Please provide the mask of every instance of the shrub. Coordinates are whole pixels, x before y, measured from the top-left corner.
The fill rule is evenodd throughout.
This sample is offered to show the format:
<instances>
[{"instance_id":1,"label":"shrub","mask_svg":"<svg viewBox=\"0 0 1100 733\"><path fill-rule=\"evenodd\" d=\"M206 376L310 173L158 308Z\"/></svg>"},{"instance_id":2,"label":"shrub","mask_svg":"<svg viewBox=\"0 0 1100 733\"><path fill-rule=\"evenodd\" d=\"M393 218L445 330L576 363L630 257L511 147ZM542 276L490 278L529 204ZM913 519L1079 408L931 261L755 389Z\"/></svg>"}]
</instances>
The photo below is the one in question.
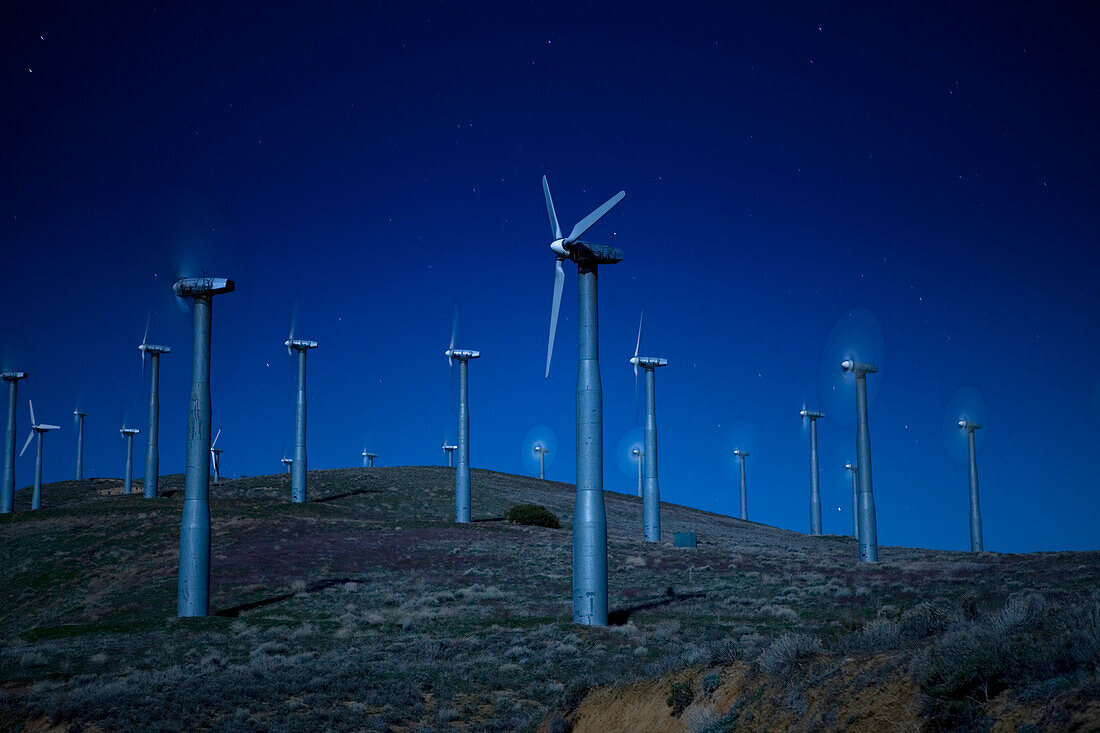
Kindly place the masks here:
<instances>
[{"instance_id":1,"label":"shrub","mask_svg":"<svg viewBox=\"0 0 1100 733\"><path fill-rule=\"evenodd\" d=\"M769 674L778 675L783 673L795 666L802 660L815 655L822 650L820 642L817 638L804 634L785 634L772 643L758 658L758 664L763 671Z\"/></svg>"},{"instance_id":2,"label":"shrub","mask_svg":"<svg viewBox=\"0 0 1100 733\"><path fill-rule=\"evenodd\" d=\"M519 524L552 528L556 529L560 528L560 522L557 516L543 506L532 504L520 504L512 507L506 514L506 519L511 522Z\"/></svg>"},{"instance_id":3,"label":"shrub","mask_svg":"<svg viewBox=\"0 0 1100 733\"><path fill-rule=\"evenodd\" d=\"M671 715L678 718L689 705L690 705L694 698L690 681L681 681L671 685L668 695L666 699L666 703L671 709Z\"/></svg>"}]
</instances>

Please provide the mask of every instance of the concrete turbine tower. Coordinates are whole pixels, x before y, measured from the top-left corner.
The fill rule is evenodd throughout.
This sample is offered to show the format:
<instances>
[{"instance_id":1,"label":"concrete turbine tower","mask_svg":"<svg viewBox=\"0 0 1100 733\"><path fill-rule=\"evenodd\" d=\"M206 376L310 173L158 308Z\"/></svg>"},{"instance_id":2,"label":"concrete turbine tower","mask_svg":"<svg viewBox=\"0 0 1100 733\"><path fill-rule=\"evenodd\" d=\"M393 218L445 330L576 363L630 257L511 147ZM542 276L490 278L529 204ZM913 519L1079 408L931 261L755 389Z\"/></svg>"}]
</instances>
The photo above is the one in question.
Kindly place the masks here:
<instances>
[{"instance_id":1,"label":"concrete turbine tower","mask_svg":"<svg viewBox=\"0 0 1100 733\"><path fill-rule=\"evenodd\" d=\"M466 523L470 522L471 500L470 487L469 424L468 388L468 361L480 357L480 351L454 349L455 330L453 327L450 347L444 352L453 368L454 360L459 362L459 398L458 415L457 466L455 474L455 522Z\"/></svg>"},{"instance_id":2,"label":"concrete turbine tower","mask_svg":"<svg viewBox=\"0 0 1100 733\"><path fill-rule=\"evenodd\" d=\"M282 458L281 463L286 467L286 471L288 475L291 473L291 467L293 463L293 459L289 458Z\"/></svg>"},{"instance_id":3,"label":"concrete turbine tower","mask_svg":"<svg viewBox=\"0 0 1100 733\"><path fill-rule=\"evenodd\" d=\"M297 351L297 393L295 427L295 446L292 472L291 499L293 503L304 503L307 499L307 474L306 431L306 359L307 351L318 347L318 342L298 339L291 337L285 343L288 349L288 354L292 350Z\"/></svg>"},{"instance_id":4,"label":"concrete turbine tower","mask_svg":"<svg viewBox=\"0 0 1100 733\"><path fill-rule=\"evenodd\" d=\"M75 480L83 480L84 429L84 419L88 413L74 410L74 415L77 421L78 436L77 443L77 454L76 461Z\"/></svg>"},{"instance_id":5,"label":"concrete turbine tower","mask_svg":"<svg viewBox=\"0 0 1100 733\"><path fill-rule=\"evenodd\" d=\"M980 429L983 425L963 419L958 421L958 427L966 431L969 451L969 488L970 510L970 539L972 552L983 552L983 540L978 488L978 478L976 461L975 430Z\"/></svg>"},{"instance_id":6,"label":"concrete turbine tower","mask_svg":"<svg viewBox=\"0 0 1100 733\"><path fill-rule=\"evenodd\" d=\"M211 446L210 353L213 296L235 291L235 283L225 278L200 277L179 279L173 286L174 293L180 298L192 298L194 302L194 338L191 395L188 412L187 449L184 504L181 524L178 582L177 613L179 617L208 616L211 537L209 506L209 474L207 470L207 452Z\"/></svg>"},{"instance_id":7,"label":"concrete turbine tower","mask_svg":"<svg viewBox=\"0 0 1100 733\"><path fill-rule=\"evenodd\" d=\"M11 513L14 508L15 460L16 432L15 421L18 380L23 379L29 375L25 372L11 371L0 372L0 377L9 384L9 405L7 427L7 439L5 443L2 485L0 489L0 513Z\"/></svg>"},{"instance_id":8,"label":"concrete turbine tower","mask_svg":"<svg viewBox=\"0 0 1100 733\"><path fill-rule=\"evenodd\" d=\"M855 374L857 409L857 468L859 491L859 510L858 512L860 561L865 562L878 562L876 518L872 482L870 440L869 433L866 382L866 375L877 372L877 366L846 359L841 364L843 370Z\"/></svg>"},{"instance_id":9,"label":"concrete turbine tower","mask_svg":"<svg viewBox=\"0 0 1100 733\"><path fill-rule=\"evenodd\" d=\"M820 496L817 432L816 423L818 418L824 417L824 413L802 409L799 415L810 421L811 441L811 455L810 459L811 481L811 499L810 504L811 536L822 536L821 498Z\"/></svg>"},{"instance_id":10,"label":"concrete turbine tower","mask_svg":"<svg viewBox=\"0 0 1100 733\"><path fill-rule=\"evenodd\" d=\"M127 448L124 478L123 495L129 495L132 489L133 467L133 444L134 436L140 433L138 429L124 427L120 429L120 433L126 441Z\"/></svg>"},{"instance_id":11,"label":"concrete turbine tower","mask_svg":"<svg viewBox=\"0 0 1100 733\"><path fill-rule=\"evenodd\" d=\"M645 375L645 402L646 408L645 431L645 450L643 494L643 516L644 538L646 542L659 542L661 525L659 488L657 474L657 431L655 411L655 369L667 365L667 359L655 357L638 357L642 328L642 319L640 318L634 356L628 361L634 366L635 380L637 384L638 368L643 368Z\"/></svg>"},{"instance_id":12,"label":"concrete turbine tower","mask_svg":"<svg viewBox=\"0 0 1100 733\"><path fill-rule=\"evenodd\" d=\"M633 448L631 452L635 459L637 466L637 496L643 499L644 455L645 455L643 450L639 448Z\"/></svg>"},{"instance_id":13,"label":"concrete turbine tower","mask_svg":"<svg viewBox=\"0 0 1100 733\"><path fill-rule=\"evenodd\" d=\"M550 325L546 370L548 377L564 281L563 263L566 258L573 260L578 268L578 362L576 394L576 431L577 471L573 534L573 622L585 625L606 626L608 609L606 510L603 495L602 391L598 357L598 266L619 263L623 258L622 252L610 246L581 242L580 238L626 196L624 191L619 192L575 225L568 236L563 236L556 214L547 180L544 175L543 187L553 238L550 248L557 259Z\"/></svg>"},{"instance_id":14,"label":"concrete turbine tower","mask_svg":"<svg viewBox=\"0 0 1100 733\"><path fill-rule=\"evenodd\" d=\"M532 449L538 454L539 460L539 477L541 480L545 480L545 456L548 451L542 444L536 444Z\"/></svg>"},{"instance_id":15,"label":"concrete turbine tower","mask_svg":"<svg viewBox=\"0 0 1100 733\"><path fill-rule=\"evenodd\" d=\"M29 401L32 430L19 455L23 455L33 438L37 437L37 450L35 466L35 475L33 489L31 510L36 510L40 508L41 500L42 458L44 434L50 430L61 429L58 425L40 424L36 423L33 407L33 403Z\"/></svg>"},{"instance_id":16,"label":"concrete turbine tower","mask_svg":"<svg viewBox=\"0 0 1100 733\"><path fill-rule=\"evenodd\" d=\"M447 453L448 459L448 468L453 467L453 458L454 452L459 447L456 445L451 445L443 444L442 449Z\"/></svg>"},{"instance_id":17,"label":"concrete turbine tower","mask_svg":"<svg viewBox=\"0 0 1100 733\"><path fill-rule=\"evenodd\" d=\"M224 449L218 449L215 447L221 432L220 426L210 446L210 457L213 476L213 483L216 485L220 484L220 456L224 451Z\"/></svg>"},{"instance_id":18,"label":"concrete turbine tower","mask_svg":"<svg viewBox=\"0 0 1100 733\"><path fill-rule=\"evenodd\" d=\"M138 347L142 354L143 365L146 354L150 357L150 394L149 398L144 478L144 498L157 498L159 491L159 364L161 355L172 352L169 346L147 344L143 338L142 344Z\"/></svg>"},{"instance_id":19,"label":"concrete turbine tower","mask_svg":"<svg viewBox=\"0 0 1100 733\"><path fill-rule=\"evenodd\" d=\"M852 492L852 520L853 526L852 535L855 539L859 540L858 504L859 500L858 495L858 469L856 465L852 463L846 463L845 468L851 472Z\"/></svg>"},{"instance_id":20,"label":"concrete turbine tower","mask_svg":"<svg viewBox=\"0 0 1100 733\"><path fill-rule=\"evenodd\" d=\"M746 478L745 459L751 453L736 448L732 453L739 458L740 470L740 519L747 520L747 489Z\"/></svg>"}]
</instances>

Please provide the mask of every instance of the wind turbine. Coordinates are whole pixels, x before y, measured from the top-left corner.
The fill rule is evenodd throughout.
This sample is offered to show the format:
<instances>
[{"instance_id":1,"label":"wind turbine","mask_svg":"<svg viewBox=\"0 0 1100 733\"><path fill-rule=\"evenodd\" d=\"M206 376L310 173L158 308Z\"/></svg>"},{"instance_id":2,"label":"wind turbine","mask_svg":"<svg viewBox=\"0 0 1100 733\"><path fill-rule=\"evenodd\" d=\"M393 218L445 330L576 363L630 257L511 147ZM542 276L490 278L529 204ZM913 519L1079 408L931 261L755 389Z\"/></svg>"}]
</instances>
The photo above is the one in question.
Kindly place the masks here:
<instances>
[{"instance_id":1,"label":"wind turbine","mask_svg":"<svg viewBox=\"0 0 1100 733\"><path fill-rule=\"evenodd\" d=\"M212 322L212 302L215 295L234 292L234 281L224 278L199 277L180 279L173 284L173 292L180 298L192 298L194 302L193 315L194 340L193 351L192 381L188 414L187 449L184 504L181 523L178 581L177 615L181 617L208 616L209 597L211 534L209 507L209 474L207 470L207 452L211 447L210 358L210 341Z\"/></svg>"},{"instance_id":2,"label":"wind turbine","mask_svg":"<svg viewBox=\"0 0 1100 733\"><path fill-rule=\"evenodd\" d=\"M878 371L877 366L846 359L841 364L842 370L855 374L857 409L857 468L859 491L859 510L858 512L860 561L865 562L878 562L876 518L872 482L870 443L867 404L866 375Z\"/></svg>"},{"instance_id":3,"label":"wind turbine","mask_svg":"<svg viewBox=\"0 0 1100 733\"><path fill-rule=\"evenodd\" d=\"M810 423L811 441L811 455L810 459L811 481L811 499L810 503L811 523L811 536L822 536L821 498L820 498L818 452L817 431L816 424L818 418L825 417L823 412L802 409L800 414L804 419L808 419Z\"/></svg>"},{"instance_id":4,"label":"wind turbine","mask_svg":"<svg viewBox=\"0 0 1100 733\"><path fill-rule=\"evenodd\" d=\"M213 483L216 485L220 484L220 456L224 451L224 449L218 449L215 447L221 432L220 426L210 446L210 456L213 473Z\"/></svg>"},{"instance_id":5,"label":"wind turbine","mask_svg":"<svg viewBox=\"0 0 1100 733\"><path fill-rule=\"evenodd\" d=\"M614 264L623 260L622 251L607 245L583 243L579 239L626 195L621 191L576 224L568 236L563 237L555 211L548 183L544 175L543 189L553 237L550 247L556 258L554 287L547 354L546 377L549 372L564 280L563 261L567 258L576 262L578 270L578 365L576 395L576 429L577 471L573 534L573 621L577 624L607 626L607 547L606 514L603 496L602 395L598 356L598 266Z\"/></svg>"},{"instance_id":6,"label":"wind turbine","mask_svg":"<svg viewBox=\"0 0 1100 733\"><path fill-rule=\"evenodd\" d=\"M747 489L746 478L745 459L751 453L736 448L732 453L739 458L740 468L740 519L747 520Z\"/></svg>"},{"instance_id":7,"label":"wind turbine","mask_svg":"<svg viewBox=\"0 0 1100 733\"><path fill-rule=\"evenodd\" d=\"M448 459L448 468L453 467L453 459L454 451L459 447L456 445L451 445L443 444L442 449L447 453Z\"/></svg>"},{"instance_id":8,"label":"wind turbine","mask_svg":"<svg viewBox=\"0 0 1100 733\"><path fill-rule=\"evenodd\" d=\"M450 345L445 352L449 366L452 370L455 361L459 362L459 398L458 415L457 466L455 474L455 523L467 523L471 521L470 516L471 499L470 492L469 423L468 388L468 361L480 357L480 351L454 349L457 326L457 317L453 321Z\"/></svg>"},{"instance_id":9,"label":"wind turbine","mask_svg":"<svg viewBox=\"0 0 1100 733\"><path fill-rule=\"evenodd\" d=\"M2 482L0 486L0 513L11 513L14 508L15 459L16 433L15 422L18 380L28 377L27 372L11 371L0 372L0 378L7 382L9 387L9 405Z\"/></svg>"},{"instance_id":10,"label":"wind turbine","mask_svg":"<svg viewBox=\"0 0 1100 733\"><path fill-rule=\"evenodd\" d=\"M127 448L123 490L123 495L130 495L132 488L133 466L133 437L141 432L137 429L124 427L120 429L120 433L126 441Z\"/></svg>"},{"instance_id":11,"label":"wind turbine","mask_svg":"<svg viewBox=\"0 0 1100 733\"><path fill-rule=\"evenodd\" d=\"M362 463L363 467L367 467L367 451L364 449L361 454L363 459Z\"/></svg>"},{"instance_id":12,"label":"wind turbine","mask_svg":"<svg viewBox=\"0 0 1100 733\"><path fill-rule=\"evenodd\" d=\"M318 348L318 343L314 341L295 339L292 334L285 343L290 354L292 349L297 352L297 399L296 404L294 461L292 467L291 497L292 503L304 503L307 498L306 406L306 357L308 350Z\"/></svg>"},{"instance_id":13,"label":"wind turbine","mask_svg":"<svg viewBox=\"0 0 1100 733\"><path fill-rule=\"evenodd\" d=\"M88 413L82 412L75 408L74 415L77 421L78 432L75 480L83 480L83 475L84 432L84 419Z\"/></svg>"},{"instance_id":14,"label":"wind turbine","mask_svg":"<svg viewBox=\"0 0 1100 733\"><path fill-rule=\"evenodd\" d=\"M148 324L147 320L146 332L142 342L138 347L141 353L143 369L146 355L150 356L150 395L149 399L145 463L143 485L145 498L157 498L159 490L159 369L160 355L172 352L169 346L147 344Z\"/></svg>"},{"instance_id":15,"label":"wind turbine","mask_svg":"<svg viewBox=\"0 0 1100 733\"><path fill-rule=\"evenodd\" d=\"M374 465L374 459L378 456L374 453L368 452L366 455L368 463L368 468L373 467Z\"/></svg>"},{"instance_id":16,"label":"wind turbine","mask_svg":"<svg viewBox=\"0 0 1100 733\"><path fill-rule=\"evenodd\" d=\"M632 455L634 455L636 460L638 473L637 488L637 494L639 498L643 497L644 454L642 449L636 447L632 449Z\"/></svg>"},{"instance_id":17,"label":"wind turbine","mask_svg":"<svg viewBox=\"0 0 1100 733\"><path fill-rule=\"evenodd\" d=\"M291 472L291 467L293 463L293 459L285 457L281 459L281 463L285 466L288 476Z\"/></svg>"},{"instance_id":18,"label":"wind turbine","mask_svg":"<svg viewBox=\"0 0 1100 733\"><path fill-rule=\"evenodd\" d=\"M852 534L855 539L859 540L858 503L858 467L854 464L849 462L845 464L845 468L851 472L852 490L852 515L853 529Z\"/></svg>"},{"instance_id":19,"label":"wind turbine","mask_svg":"<svg viewBox=\"0 0 1100 733\"><path fill-rule=\"evenodd\" d=\"M962 419L957 422L959 428L966 431L969 451L969 488L970 510L970 539L972 552L983 552L983 539L978 487L978 479L976 459L975 431L983 426L979 423Z\"/></svg>"},{"instance_id":20,"label":"wind turbine","mask_svg":"<svg viewBox=\"0 0 1100 733\"><path fill-rule=\"evenodd\" d=\"M19 455L23 455L33 438L37 435L37 450L35 466L35 475L33 489L31 509L36 510L40 508L41 500L42 456L44 434L50 430L61 429L58 425L40 424L36 423L33 407L33 402L29 401L32 431L29 435Z\"/></svg>"},{"instance_id":21,"label":"wind turbine","mask_svg":"<svg viewBox=\"0 0 1100 733\"><path fill-rule=\"evenodd\" d=\"M532 449L538 454L539 460L539 477L541 480L545 480L545 456L548 451L549 450L540 444L536 444Z\"/></svg>"},{"instance_id":22,"label":"wind turbine","mask_svg":"<svg viewBox=\"0 0 1100 733\"><path fill-rule=\"evenodd\" d=\"M655 410L655 369L667 365L667 359L655 357L639 357L640 338L642 330L642 318L640 317L634 356L629 361L634 366L635 384L637 384L638 368L641 367L645 373L645 402L646 406L645 437L645 478L643 486L643 521L645 542L660 542L660 503L657 473L657 432Z\"/></svg>"}]
</instances>

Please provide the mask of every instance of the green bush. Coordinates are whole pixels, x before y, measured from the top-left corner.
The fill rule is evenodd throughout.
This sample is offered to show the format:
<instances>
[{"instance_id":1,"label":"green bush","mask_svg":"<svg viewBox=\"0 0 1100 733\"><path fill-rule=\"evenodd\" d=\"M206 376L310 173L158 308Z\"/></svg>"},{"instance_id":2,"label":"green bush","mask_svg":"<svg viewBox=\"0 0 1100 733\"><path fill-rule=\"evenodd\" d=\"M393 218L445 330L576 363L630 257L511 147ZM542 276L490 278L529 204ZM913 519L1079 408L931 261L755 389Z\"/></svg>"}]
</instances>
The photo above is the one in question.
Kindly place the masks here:
<instances>
[{"instance_id":1,"label":"green bush","mask_svg":"<svg viewBox=\"0 0 1100 733\"><path fill-rule=\"evenodd\" d=\"M666 703L671 709L671 715L678 718L683 712L692 702L694 698L691 683L687 681L682 681L671 685L668 695L666 699Z\"/></svg>"},{"instance_id":2,"label":"green bush","mask_svg":"<svg viewBox=\"0 0 1100 733\"><path fill-rule=\"evenodd\" d=\"M559 518L544 506L532 504L521 504L513 507L506 513L506 519L511 522L526 525L547 527L556 529L560 528Z\"/></svg>"}]
</instances>

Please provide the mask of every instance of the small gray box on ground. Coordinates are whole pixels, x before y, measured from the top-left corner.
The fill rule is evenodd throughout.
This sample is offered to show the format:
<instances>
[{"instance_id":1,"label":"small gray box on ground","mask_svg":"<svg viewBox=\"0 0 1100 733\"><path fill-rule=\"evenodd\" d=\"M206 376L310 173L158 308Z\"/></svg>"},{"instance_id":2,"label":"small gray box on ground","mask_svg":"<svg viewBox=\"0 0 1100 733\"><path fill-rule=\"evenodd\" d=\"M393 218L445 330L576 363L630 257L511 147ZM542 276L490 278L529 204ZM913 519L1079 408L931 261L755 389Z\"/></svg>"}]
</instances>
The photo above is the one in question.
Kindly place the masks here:
<instances>
[{"instance_id":1,"label":"small gray box on ground","mask_svg":"<svg viewBox=\"0 0 1100 733\"><path fill-rule=\"evenodd\" d=\"M677 547L693 548L697 546L696 533L692 532L683 532L681 533L675 533L674 540L674 546Z\"/></svg>"}]
</instances>

